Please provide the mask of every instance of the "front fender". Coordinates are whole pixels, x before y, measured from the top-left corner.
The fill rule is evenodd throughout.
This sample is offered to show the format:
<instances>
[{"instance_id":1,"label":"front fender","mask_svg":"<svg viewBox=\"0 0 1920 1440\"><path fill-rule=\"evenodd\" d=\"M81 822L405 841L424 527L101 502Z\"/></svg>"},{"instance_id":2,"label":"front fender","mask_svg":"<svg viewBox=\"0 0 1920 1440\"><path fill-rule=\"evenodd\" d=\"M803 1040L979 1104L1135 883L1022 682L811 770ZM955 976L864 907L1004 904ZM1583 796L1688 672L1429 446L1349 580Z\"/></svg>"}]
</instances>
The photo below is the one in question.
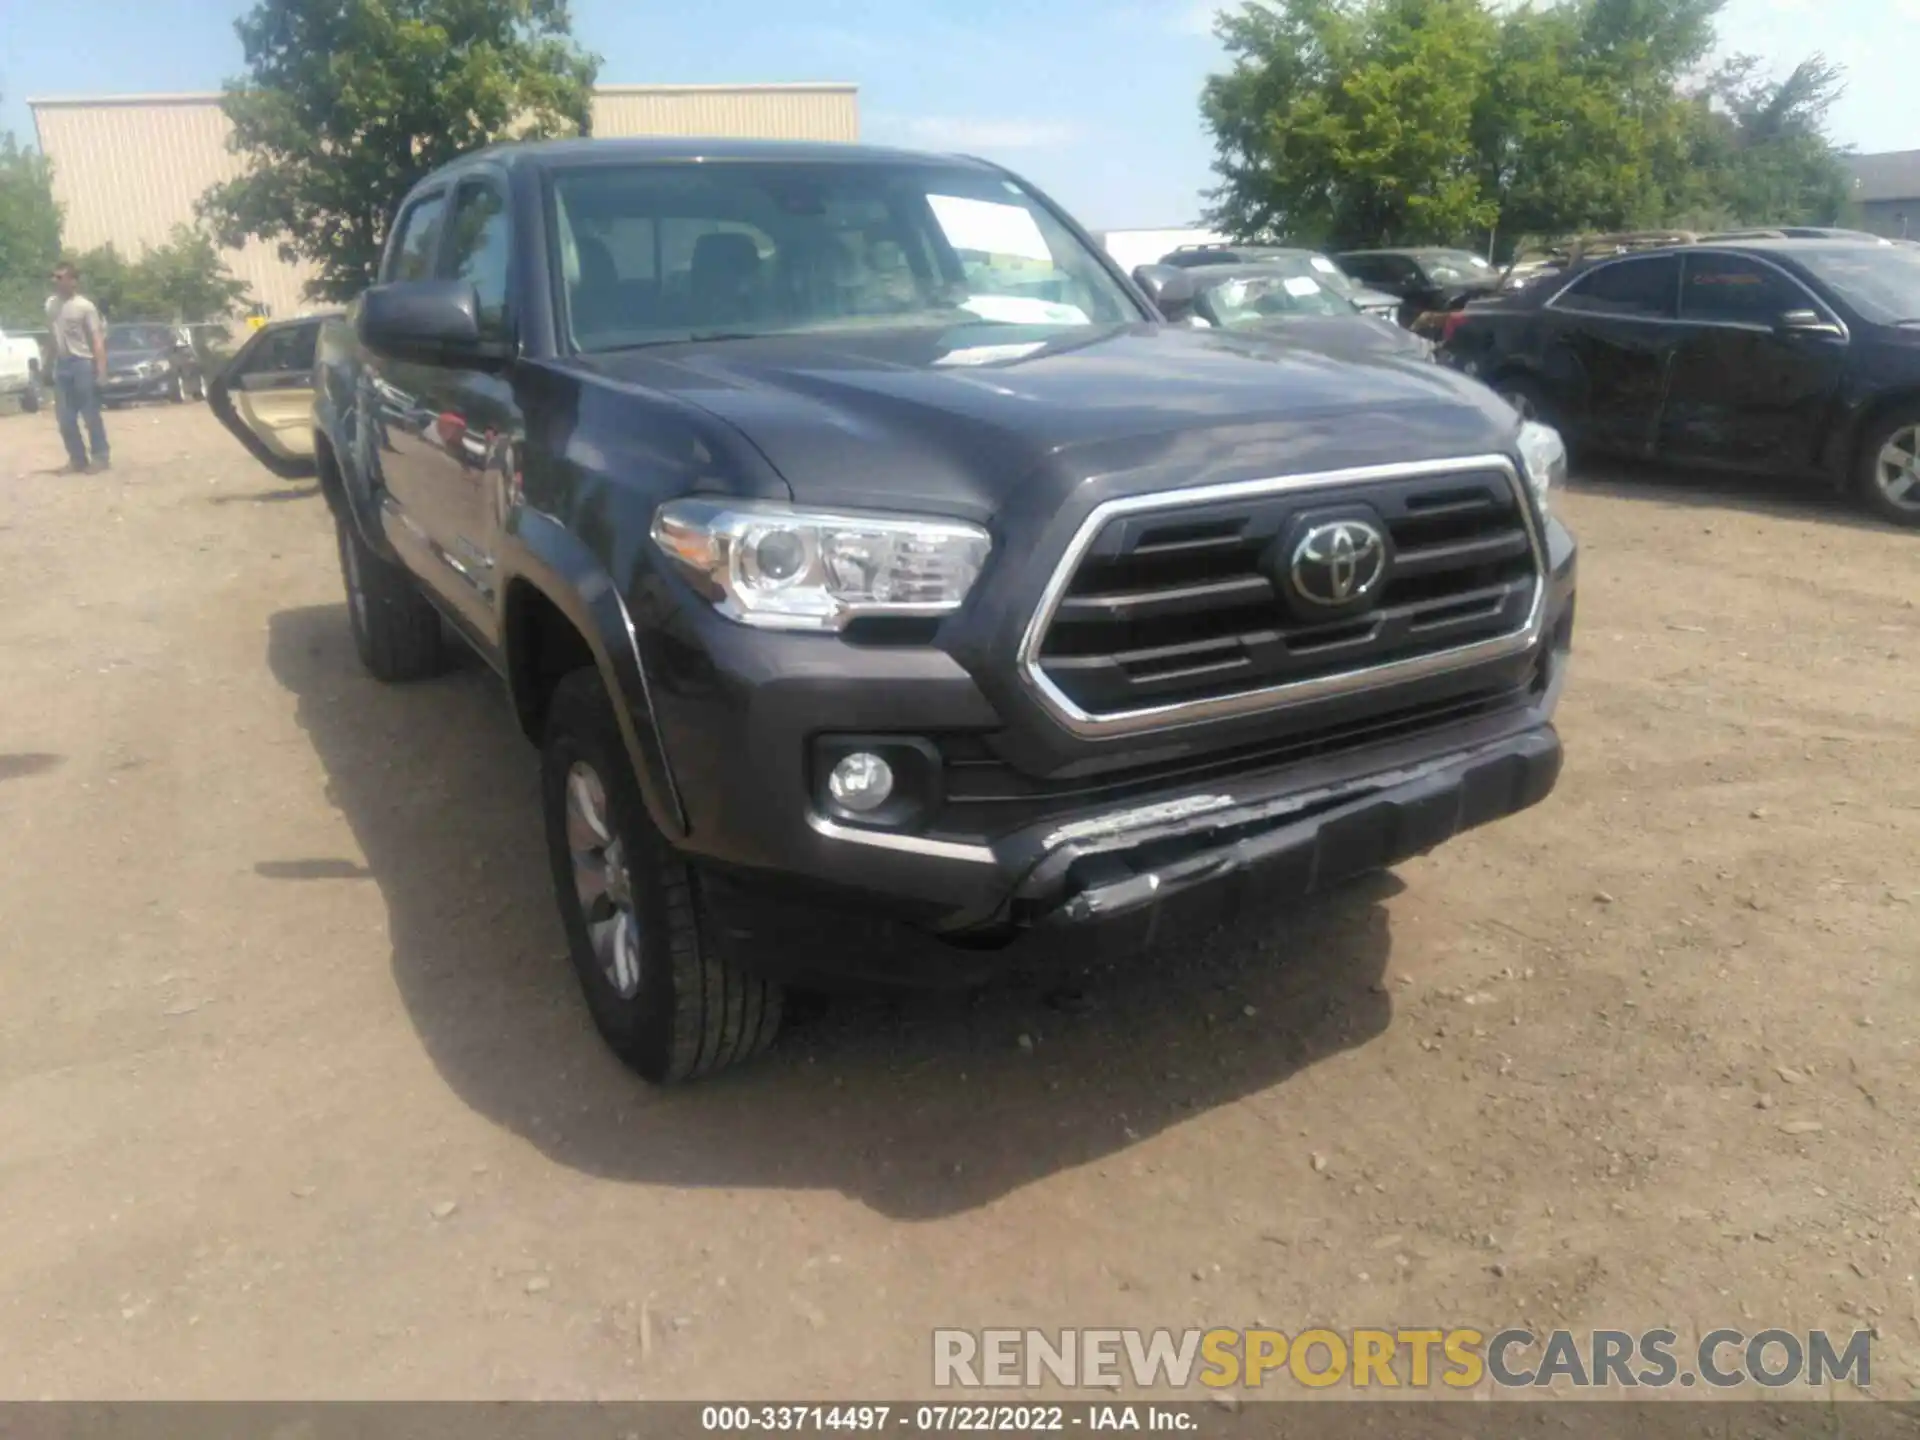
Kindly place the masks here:
<instances>
[{"instance_id":1,"label":"front fender","mask_svg":"<svg viewBox=\"0 0 1920 1440\"><path fill-rule=\"evenodd\" d=\"M662 834L678 840L688 834L686 818L655 716L652 695L630 614L617 585L587 546L552 516L522 506L512 515L499 561L505 577L500 592L507 610L501 625L507 674L523 727L536 741L542 676L517 627L513 610L520 587L530 587L558 610L585 643L609 693L641 794L654 824Z\"/></svg>"}]
</instances>

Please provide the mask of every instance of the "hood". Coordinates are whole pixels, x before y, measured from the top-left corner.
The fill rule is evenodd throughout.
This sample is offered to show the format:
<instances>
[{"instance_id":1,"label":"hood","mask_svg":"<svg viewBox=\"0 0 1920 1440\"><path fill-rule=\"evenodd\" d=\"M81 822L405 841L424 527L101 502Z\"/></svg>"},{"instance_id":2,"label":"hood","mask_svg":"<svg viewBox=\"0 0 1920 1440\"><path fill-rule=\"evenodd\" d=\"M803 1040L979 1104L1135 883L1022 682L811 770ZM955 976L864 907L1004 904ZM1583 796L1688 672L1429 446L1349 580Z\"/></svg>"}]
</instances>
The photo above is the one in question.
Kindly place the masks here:
<instances>
[{"instance_id":1,"label":"hood","mask_svg":"<svg viewBox=\"0 0 1920 1440\"><path fill-rule=\"evenodd\" d=\"M1289 332L1246 334L1155 324L1051 331L1009 325L978 325L945 330L882 330L666 345L573 360L570 364L615 386L669 393L730 423L760 450L802 503L913 509L987 519L1011 505L1059 506L1063 487L1126 472L1155 472L1155 484L1185 483L1508 449L1514 417L1486 388L1435 365L1414 363L1354 339L1338 354Z\"/></svg>"},{"instance_id":2,"label":"hood","mask_svg":"<svg viewBox=\"0 0 1920 1440\"><path fill-rule=\"evenodd\" d=\"M108 370L130 369L139 364L150 363L166 359L170 352L163 350L141 350L109 350L107 356Z\"/></svg>"},{"instance_id":3,"label":"hood","mask_svg":"<svg viewBox=\"0 0 1920 1440\"><path fill-rule=\"evenodd\" d=\"M1369 315L1283 315L1264 320L1253 326L1237 327L1237 333L1259 335L1342 358L1428 360L1433 350L1427 342L1397 324Z\"/></svg>"}]
</instances>

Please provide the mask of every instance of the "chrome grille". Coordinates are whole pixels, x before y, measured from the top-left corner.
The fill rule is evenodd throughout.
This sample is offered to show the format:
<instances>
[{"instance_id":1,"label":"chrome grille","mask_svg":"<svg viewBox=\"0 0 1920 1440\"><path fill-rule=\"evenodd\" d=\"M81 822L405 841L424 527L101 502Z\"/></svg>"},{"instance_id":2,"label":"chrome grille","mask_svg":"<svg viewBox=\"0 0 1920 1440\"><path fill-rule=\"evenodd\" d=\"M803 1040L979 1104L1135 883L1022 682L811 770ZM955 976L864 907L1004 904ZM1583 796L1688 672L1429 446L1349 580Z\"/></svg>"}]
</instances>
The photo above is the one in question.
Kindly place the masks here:
<instances>
[{"instance_id":1,"label":"chrome grille","mask_svg":"<svg viewBox=\"0 0 1920 1440\"><path fill-rule=\"evenodd\" d=\"M1126 732L1261 709L1452 669L1517 653L1537 638L1543 567L1541 547L1524 484L1503 457L1264 480L1107 502L1079 530L1029 629L1022 652L1022 672L1043 703L1068 727L1086 733ZM1302 516L1320 513L1365 513L1389 536L1394 558L1381 589L1365 612L1326 620L1289 605L1275 579L1275 552Z\"/></svg>"}]
</instances>

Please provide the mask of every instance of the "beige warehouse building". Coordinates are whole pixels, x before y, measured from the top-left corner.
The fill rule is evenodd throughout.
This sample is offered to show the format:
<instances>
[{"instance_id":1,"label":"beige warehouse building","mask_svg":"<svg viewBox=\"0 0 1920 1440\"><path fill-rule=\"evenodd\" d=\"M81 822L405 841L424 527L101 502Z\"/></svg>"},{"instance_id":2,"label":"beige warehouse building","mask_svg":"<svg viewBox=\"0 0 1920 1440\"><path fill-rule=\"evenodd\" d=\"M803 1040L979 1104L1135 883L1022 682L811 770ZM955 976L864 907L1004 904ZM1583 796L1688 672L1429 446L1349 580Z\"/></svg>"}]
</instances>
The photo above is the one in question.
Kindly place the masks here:
<instances>
[{"instance_id":1,"label":"beige warehouse building","mask_svg":"<svg viewBox=\"0 0 1920 1440\"><path fill-rule=\"evenodd\" d=\"M174 225L193 222L195 202L209 187L240 172L241 160L226 149L229 130L217 93L30 100L39 146L52 163L55 198L63 208L65 244L77 253L110 243L130 259L166 241ZM598 87L593 100L593 133L598 136L700 136L851 141L858 139L856 89L848 83L784 85ZM226 257L232 271L275 318L296 315L311 306L302 293L307 267L280 260L276 246L255 241Z\"/></svg>"}]
</instances>

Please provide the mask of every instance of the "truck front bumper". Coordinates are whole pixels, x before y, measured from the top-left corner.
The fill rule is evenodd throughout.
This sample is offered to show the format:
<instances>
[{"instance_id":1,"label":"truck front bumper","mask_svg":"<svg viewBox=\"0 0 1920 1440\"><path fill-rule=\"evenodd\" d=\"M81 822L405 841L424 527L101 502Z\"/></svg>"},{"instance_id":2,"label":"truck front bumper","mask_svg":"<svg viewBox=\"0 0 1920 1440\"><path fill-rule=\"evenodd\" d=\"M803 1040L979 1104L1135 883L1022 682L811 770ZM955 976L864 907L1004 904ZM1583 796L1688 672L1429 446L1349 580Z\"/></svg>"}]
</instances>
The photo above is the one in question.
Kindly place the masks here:
<instances>
[{"instance_id":1,"label":"truck front bumper","mask_svg":"<svg viewBox=\"0 0 1920 1440\"><path fill-rule=\"evenodd\" d=\"M1577 552L1563 528L1553 525L1545 625L1537 649L1500 671L1507 698L1488 708L1344 748L1218 765L1199 741L1182 761L1208 765L1203 778L1174 779L1051 807L1042 818L980 830L886 834L837 823L823 816L808 753L822 734L928 735L991 731L1007 723L966 674L939 650L837 648L831 667L771 663L795 652L721 619L702 626L701 644L648 657L660 735L690 822L679 848L696 866L743 964L797 978L919 983L982 979L1006 961L989 953L1022 935L1075 934L1128 949L1174 931L1201 932L1250 905L1306 896L1356 874L1393 865L1544 799L1561 770L1561 745L1552 721L1564 681L1573 625ZM1230 744L1262 740L1295 719L1253 716L1238 725ZM1146 764L1180 737L1150 734L1126 758Z\"/></svg>"}]
</instances>

